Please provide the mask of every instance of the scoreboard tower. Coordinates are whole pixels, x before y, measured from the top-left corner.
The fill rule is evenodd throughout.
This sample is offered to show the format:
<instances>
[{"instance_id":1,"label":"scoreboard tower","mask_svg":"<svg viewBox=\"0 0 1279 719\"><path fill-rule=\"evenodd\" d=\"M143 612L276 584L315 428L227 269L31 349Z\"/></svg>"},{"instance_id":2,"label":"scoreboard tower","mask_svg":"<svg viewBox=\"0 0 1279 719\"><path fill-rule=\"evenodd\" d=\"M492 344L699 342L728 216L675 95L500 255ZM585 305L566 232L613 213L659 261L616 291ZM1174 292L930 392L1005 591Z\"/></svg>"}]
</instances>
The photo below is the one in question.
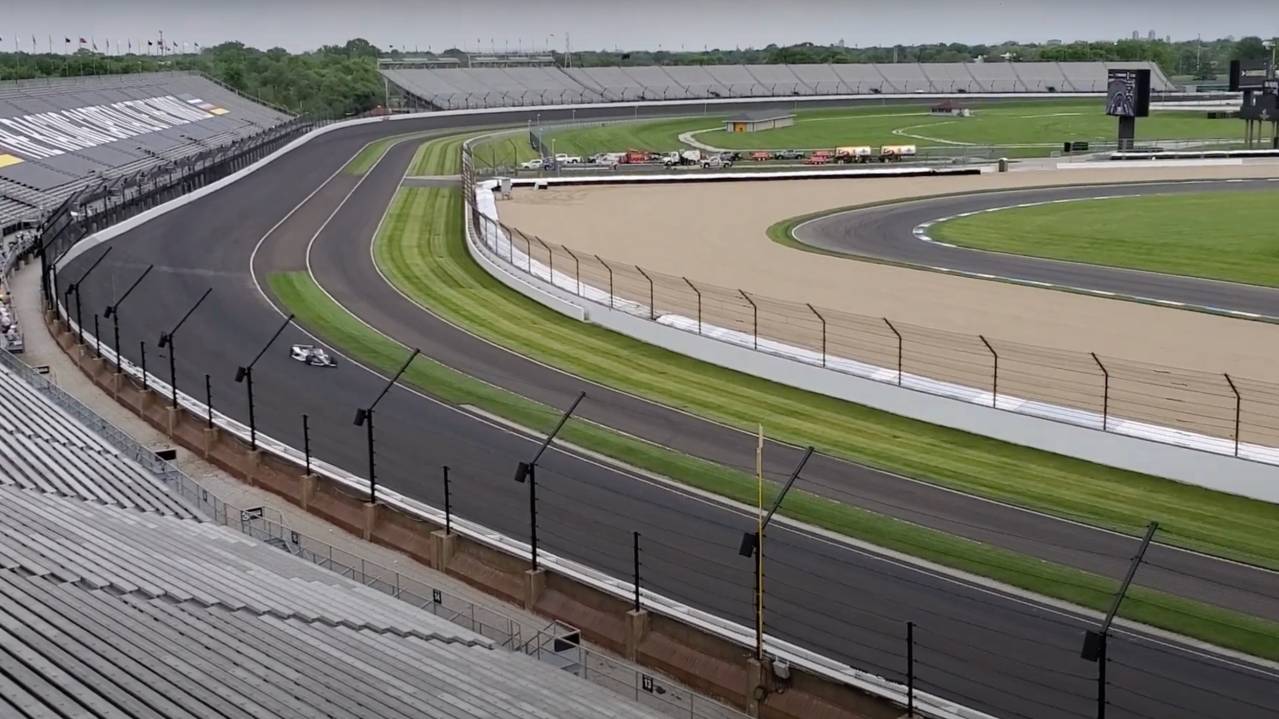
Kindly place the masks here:
<instances>
[{"instance_id":1,"label":"scoreboard tower","mask_svg":"<svg viewBox=\"0 0 1279 719\"><path fill-rule=\"evenodd\" d=\"M1151 84L1151 69L1108 69L1106 114L1118 118L1118 149L1122 151L1134 149L1136 118L1149 116Z\"/></svg>"},{"instance_id":2,"label":"scoreboard tower","mask_svg":"<svg viewBox=\"0 0 1279 719\"><path fill-rule=\"evenodd\" d=\"M1246 121L1246 141L1249 148L1266 140L1264 136L1265 124L1270 123L1269 143L1272 148L1279 149L1279 78L1276 74L1276 68L1273 60L1234 61L1230 64L1230 91L1243 92L1239 116Z\"/></svg>"}]
</instances>

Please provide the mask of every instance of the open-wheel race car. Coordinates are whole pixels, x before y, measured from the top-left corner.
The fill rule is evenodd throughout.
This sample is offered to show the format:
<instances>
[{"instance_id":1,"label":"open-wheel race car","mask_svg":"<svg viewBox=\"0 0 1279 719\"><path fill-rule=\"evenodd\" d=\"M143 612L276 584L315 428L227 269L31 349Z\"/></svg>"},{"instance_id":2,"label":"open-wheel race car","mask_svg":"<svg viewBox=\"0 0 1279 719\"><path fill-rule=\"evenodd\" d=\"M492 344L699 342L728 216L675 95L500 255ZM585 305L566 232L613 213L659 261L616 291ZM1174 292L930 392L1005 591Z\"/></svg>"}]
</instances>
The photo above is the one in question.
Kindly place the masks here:
<instances>
[{"instance_id":1,"label":"open-wheel race car","mask_svg":"<svg viewBox=\"0 0 1279 719\"><path fill-rule=\"evenodd\" d=\"M291 345L290 354L291 358L295 360L311 366L326 367L336 367L337 363L324 349L311 345L303 344Z\"/></svg>"}]
</instances>

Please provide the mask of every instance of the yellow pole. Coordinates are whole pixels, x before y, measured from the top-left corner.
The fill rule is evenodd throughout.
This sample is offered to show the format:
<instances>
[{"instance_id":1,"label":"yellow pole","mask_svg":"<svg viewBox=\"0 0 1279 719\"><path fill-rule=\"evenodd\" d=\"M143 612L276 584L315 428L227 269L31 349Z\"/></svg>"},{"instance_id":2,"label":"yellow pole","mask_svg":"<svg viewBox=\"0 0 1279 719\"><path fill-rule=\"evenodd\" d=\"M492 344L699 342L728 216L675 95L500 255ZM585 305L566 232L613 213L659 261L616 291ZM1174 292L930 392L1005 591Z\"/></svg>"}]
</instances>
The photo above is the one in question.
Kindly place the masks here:
<instances>
[{"instance_id":1,"label":"yellow pole","mask_svg":"<svg viewBox=\"0 0 1279 719\"><path fill-rule=\"evenodd\" d=\"M763 568L764 512L764 485L763 462L764 432L760 423L758 433L756 455L757 487L757 538L756 557L757 585L756 618L757 625L756 658L762 661L763 655L764 609L764 573Z\"/></svg>"}]
</instances>

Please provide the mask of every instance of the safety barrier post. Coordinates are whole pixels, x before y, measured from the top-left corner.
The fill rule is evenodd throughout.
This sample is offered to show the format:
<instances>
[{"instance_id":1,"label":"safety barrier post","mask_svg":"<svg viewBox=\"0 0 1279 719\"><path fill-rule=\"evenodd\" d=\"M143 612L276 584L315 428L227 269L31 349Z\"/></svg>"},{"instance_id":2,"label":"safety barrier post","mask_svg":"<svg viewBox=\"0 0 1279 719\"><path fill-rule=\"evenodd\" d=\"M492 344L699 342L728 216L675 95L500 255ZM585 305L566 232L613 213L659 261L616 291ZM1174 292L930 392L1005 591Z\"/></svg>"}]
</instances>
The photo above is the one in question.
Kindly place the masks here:
<instances>
[{"instance_id":1,"label":"safety barrier post","mask_svg":"<svg viewBox=\"0 0 1279 719\"><path fill-rule=\"evenodd\" d=\"M149 391L148 378L146 366L146 345L144 340L140 342L140 366L142 377L142 388L144 392Z\"/></svg>"},{"instance_id":2,"label":"safety barrier post","mask_svg":"<svg viewBox=\"0 0 1279 719\"><path fill-rule=\"evenodd\" d=\"M609 282L609 305L610 309L614 309L614 280L612 268L597 254L594 256L606 270L608 272Z\"/></svg>"},{"instance_id":3,"label":"safety barrier post","mask_svg":"<svg viewBox=\"0 0 1279 719\"><path fill-rule=\"evenodd\" d=\"M556 286L554 278L554 267L553 250L538 236L534 235L534 239L548 252L548 278L552 286Z\"/></svg>"},{"instance_id":4,"label":"safety barrier post","mask_svg":"<svg viewBox=\"0 0 1279 719\"><path fill-rule=\"evenodd\" d=\"M903 366L903 340L902 335L898 332L893 324L886 318L881 318L897 338L897 385L902 386Z\"/></svg>"},{"instance_id":5,"label":"safety barrier post","mask_svg":"<svg viewBox=\"0 0 1279 719\"><path fill-rule=\"evenodd\" d=\"M302 413L302 419L303 441L304 451L305 471L307 475L311 475L311 455L310 444L309 417L306 413Z\"/></svg>"},{"instance_id":6,"label":"safety barrier post","mask_svg":"<svg viewBox=\"0 0 1279 719\"><path fill-rule=\"evenodd\" d=\"M1095 353L1090 352L1090 355L1103 373L1103 431L1107 431L1108 427L1108 413L1110 377L1107 369L1100 361L1098 357Z\"/></svg>"},{"instance_id":7,"label":"safety barrier post","mask_svg":"<svg viewBox=\"0 0 1279 719\"><path fill-rule=\"evenodd\" d=\"M574 260L575 264L576 293L580 298L582 295L582 286L580 276L580 259L568 248L561 244L560 247Z\"/></svg>"},{"instance_id":8,"label":"safety barrier post","mask_svg":"<svg viewBox=\"0 0 1279 719\"><path fill-rule=\"evenodd\" d=\"M446 524L445 529L446 535L451 533L451 488L449 476L450 467L446 465L442 466L443 472L444 499Z\"/></svg>"},{"instance_id":9,"label":"safety barrier post","mask_svg":"<svg viewBox=\"0 0 1279 719\"><path fill-rule=\"evenodd\" d=\"M634 530L633 535L633 583L634 587L633 606L635 612L641 611L641 601L640 550L640 532Z\"/></svg>"},{"instance_id":10,"label":"safety barrier post","mask_svg":"<svg viewBox=\"0 0 1279 719\"><path fill-rule=\"evenodd\" d=\"M997 353L994 349L991 344L984 336L979 334L978 337L992 355L993 359L992 392L992 407L997 409L998 383L998 376L999 358Z\"/></svg>"},{"instance_id":11,"label":"safety barrier post","mask_svg":"<svg viewBox=\"0 0 1279 719\"><path fill-rule=\"evenodd\" d=\"M100 359L102 357L101 352L101 334L99 324L99 314L95 312L94 317L95 352L96 357Z\"/></svg>"},{"instance_id":12,"label":"safety barrier post","mask_svg":"<svg viewBox=\"0 0 1279 719\"><path fill-rule=\"evenodd\" d=\"M914 622L908 620L907 625L907 671L906 675L907 681L907 717L914 717Z\"/></svg>"},{"instance_id":13,"label":"safety barrier post","mask_svg":"<svg viewBox=\"0 0 1279 719\"><path fill-rule=\"evenodd\" d=\"M827 365L827 327L826 320L811 304L805 303L809 310L817 317L821 324L821 365L824 369Z\"/></svg>"},{"instance_id":14,"label":"safety barrier post","mask_svg":"<svg viewBox=\"0 0 1279 719\"><path fill-rule=\"evenodd\" d=\"M1224 376L1236 400L1235 407L1234 434L1234 456L1239 457L1240 437L1241 411L1241 396L1235 384L1229 374L1225 372Z\"/></svg>"},{"instance_id":15,"label":"safety barrier post","mask_svg":"<svg viewBox=\"0 0 1279 719\"><path fill-rule=\"evenodd\" d=\"M526 272L532 276L531 261L531 242L528 237L528 236L521 232L521 236L526 240Z\"/></svg>"},{"instance_id":16,"label":"safety barrier post","mask_svg":"<svg viewBox=\"0 0 1279 719\"><path fill-rule=\"evenodd\" d=\"M206 397L206 425L208 429L213 429L213 407L211 391L211 379L210 374L206 373L205 377Z\"/></svg>"},{"instance_id":17,"label":"safety barrier post","mask_svg":"<svg viewBox=\"0 0 1279 719\"><path fill-rule=\"evenodd\" d=\"M650 315L650 320L656 320L654 292L654 284L651 278L642 268L635 264L635 269L648 281L650 292L650 299L649 303Z\"/></svg>"},{"instance_id":18,"label":"safety barrier post","mask_svg":"<svg viewBox=\"0 0 1279 719\"><path fill-rule=\"evenodd\" d=\"M753 349L758 350L758 308L755 302L743 290L738 289L739 294L751 305L753 312Z\"/></svg>"},{"instance_id":19,"label":"safety barrier post","mask_svg":"<svg viewBox=\"0 0 1279 719\"><path fill-rule=\"evenodd\" d=\"M697 320L698 334L702 335L702 295L699 289L689 280L685 277L680 278L692 289L696 296L697 306Z\"/></svg>"}]
</instances>

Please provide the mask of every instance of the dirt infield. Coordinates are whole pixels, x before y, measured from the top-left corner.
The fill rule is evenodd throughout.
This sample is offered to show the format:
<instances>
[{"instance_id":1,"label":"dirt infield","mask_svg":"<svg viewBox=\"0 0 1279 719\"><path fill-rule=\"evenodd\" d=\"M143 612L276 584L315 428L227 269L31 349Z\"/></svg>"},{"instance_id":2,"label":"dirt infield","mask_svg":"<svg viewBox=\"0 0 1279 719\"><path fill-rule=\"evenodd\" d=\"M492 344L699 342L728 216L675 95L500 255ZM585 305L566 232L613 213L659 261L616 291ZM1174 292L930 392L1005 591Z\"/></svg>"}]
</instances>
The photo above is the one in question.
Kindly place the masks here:
<instances>
[{"instance_id":1,"label":"dirt infield","mask_svg":"<svg viewBox=\"0 0 1279 719\"><path fill-rule=\"evenodd\" d=\"M831 208L919 196L976 190L1081 183L1108 183L1145 180L1279 176L1279 164L1241 166L1145 168L1021 172L980 176L859 180L821 180L555 188L543 191L521 190L498 205L504 222L552 243L561 243L579 254L597 254L605 259L765 296L958 333L1139 361L1279 382L1279 326L1054 291L944 275L798 251L769 241L765 228L787 218Z\"/></svg>"}]
</instances>

